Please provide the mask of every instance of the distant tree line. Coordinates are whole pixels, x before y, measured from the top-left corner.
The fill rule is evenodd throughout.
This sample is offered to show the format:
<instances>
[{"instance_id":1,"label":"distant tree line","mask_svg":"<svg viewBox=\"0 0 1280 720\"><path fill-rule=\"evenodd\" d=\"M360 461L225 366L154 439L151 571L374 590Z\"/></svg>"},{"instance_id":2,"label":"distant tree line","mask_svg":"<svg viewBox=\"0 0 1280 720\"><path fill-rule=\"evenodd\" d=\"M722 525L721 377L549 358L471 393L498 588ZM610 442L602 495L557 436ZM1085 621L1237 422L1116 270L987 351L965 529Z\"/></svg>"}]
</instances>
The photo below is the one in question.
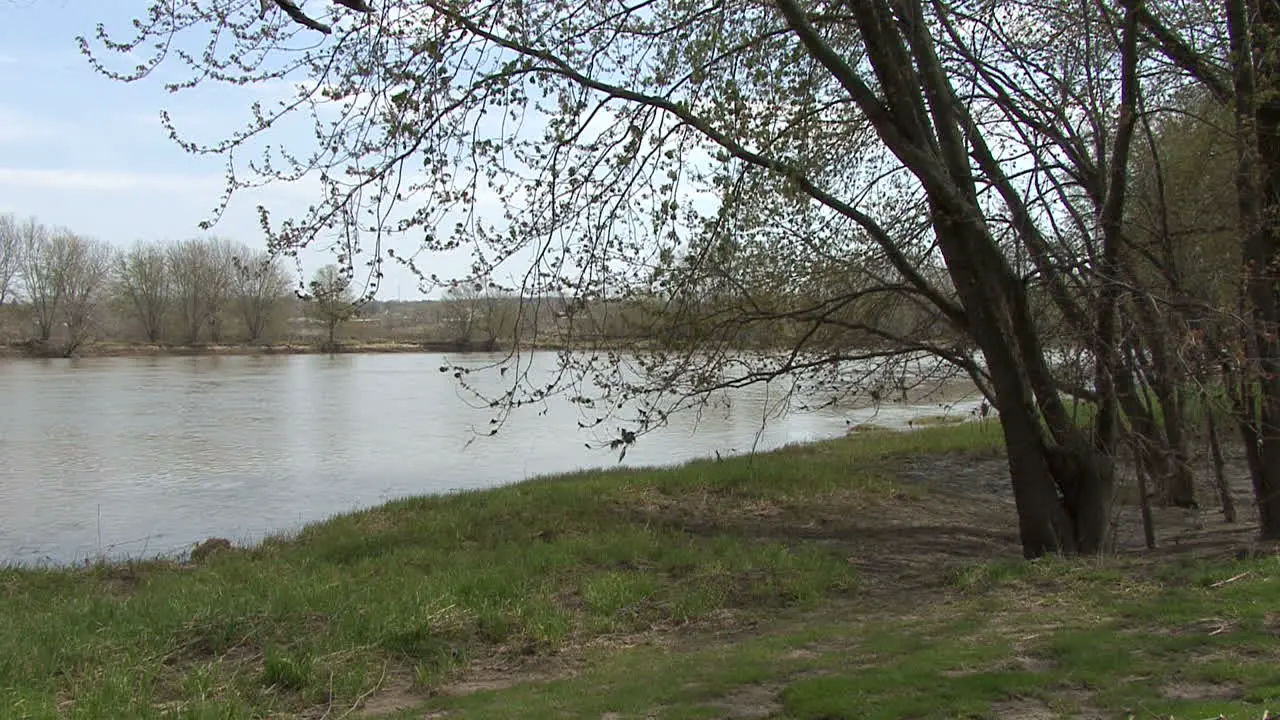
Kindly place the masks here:
<instances>
[{"instance_id":1,"label":"distant tree line","mask_svg":"<svg viewBox=\"0 0 1280 720\"><path fill-rule=\"evenodd\" d=\"M339 347L344 326L360 340L410 342L458 350L496 350L521 342L571 345L599 341L628 342L658 330L652 320L662 312L661 300L602 300L586 303L550 296L530 302L486 279L450 283L437 301L383 301L357 297L349 267L325 265L302 287L279 255L224 238L210 237L173 241L138 241L125 249L63 228L0 214L0 341L22 344L33 355L70 356L94 341L192 347L204 344L269 344L304 337L332 350ZM314 324L315 333L288 328L290 322ZM359 316L359 330L348 325Z\"/></svg>"},{"instance_id":2,"label":"distant tree line","mask_svg":"<svg viewBox=\"0 0 1280 720\"><path fill-rule=\"evenodd\" d=\"M307 301L305 314L325 326L328 344L334 345L338 326L355 315L355 299L349 288L351 280L332 265L319 270L307 293L297 294L294 279L278 256L218 236L171 242L138 242L124 250L64 228L46 226L35 219L20 220L9 214L0 216L0 307L10 340L24 343L33 354L70 356L94 339L193 346L205 343L262 343L276 340L285 319L298 314L298 300Z\"/></svg>"}]
</instances>

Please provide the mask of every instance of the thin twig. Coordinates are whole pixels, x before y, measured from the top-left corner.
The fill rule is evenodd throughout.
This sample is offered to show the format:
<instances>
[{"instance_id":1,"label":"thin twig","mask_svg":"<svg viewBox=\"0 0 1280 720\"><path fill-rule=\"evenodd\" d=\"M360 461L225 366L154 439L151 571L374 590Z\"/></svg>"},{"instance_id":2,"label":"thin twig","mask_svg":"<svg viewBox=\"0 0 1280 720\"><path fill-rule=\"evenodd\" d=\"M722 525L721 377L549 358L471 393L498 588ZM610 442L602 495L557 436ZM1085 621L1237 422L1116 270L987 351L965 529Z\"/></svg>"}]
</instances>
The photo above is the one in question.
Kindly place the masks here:
<instances>
[{"instance_id":1,"label":"thin twig","mask_svg":"<svg viewBox=\"0 0 1280 720\"><path fill-rule=\"evenodd\" d=\"M383 663L381 675L377 683L372 687L359 695L355 700L350 708L339 717L340 720L349 716L358 708L363 701L381 688L386 676L386 663Z\"/></svg>"},{"instance_id":2,"label":"thin twig","mask_svg":"<svg viewBox=\"0 0 1280 720\"><path fill-rule=\"evenodd\" d=\"M328 704L325 713L321 716L320 720L327 720L332 711L334 695L333 694L333 680L334 674L331 670L329 680L327 693L328 697Z\"/></svg>"},{"instance_id":3,"label":"thin twig","mask_svg":"<svg viewBox=\"0 0 1280 720\"><path fill-rule=\"evenodd\" d=\"M1230 578L1214 583L1209 586L1211 588L1218 588L1246 577L1252 575L1254 571L1246 571Z\"/></svg>"}]
</instances>

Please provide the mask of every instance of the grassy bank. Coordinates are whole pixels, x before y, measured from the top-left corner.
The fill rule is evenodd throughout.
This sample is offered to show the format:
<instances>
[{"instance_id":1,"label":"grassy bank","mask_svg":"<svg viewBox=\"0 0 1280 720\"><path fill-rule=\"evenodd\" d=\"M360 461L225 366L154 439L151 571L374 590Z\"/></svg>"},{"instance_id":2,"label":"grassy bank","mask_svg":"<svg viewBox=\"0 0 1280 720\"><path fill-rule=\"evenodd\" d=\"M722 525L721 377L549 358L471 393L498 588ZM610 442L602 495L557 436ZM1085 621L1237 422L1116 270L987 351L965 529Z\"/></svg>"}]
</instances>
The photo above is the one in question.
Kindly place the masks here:
<instances>
[{"instance_id":1,"label":"grassy bank","mask_svg":"<svg viewBox=\"0 0 1280 720\"><path fill-rule=\"evenodd\" d=\"M440 498L408 500L332 520L254 549L216 552L194 564L142 563L75 570L0 570L0 708L4 717L144 718L361 717L679 718L1048 717L1093 714L1106 717L1261 717L1263 708L1280 710L1279 563L1274 557L1249 560L1137 557L1098 562L1017 562L1008 503L918 478L949 479L1000 468L995 425L960 425L902 434L880 432L748 458L698 462L674 470L589 473Z\"/></svg>"}]
</instances>

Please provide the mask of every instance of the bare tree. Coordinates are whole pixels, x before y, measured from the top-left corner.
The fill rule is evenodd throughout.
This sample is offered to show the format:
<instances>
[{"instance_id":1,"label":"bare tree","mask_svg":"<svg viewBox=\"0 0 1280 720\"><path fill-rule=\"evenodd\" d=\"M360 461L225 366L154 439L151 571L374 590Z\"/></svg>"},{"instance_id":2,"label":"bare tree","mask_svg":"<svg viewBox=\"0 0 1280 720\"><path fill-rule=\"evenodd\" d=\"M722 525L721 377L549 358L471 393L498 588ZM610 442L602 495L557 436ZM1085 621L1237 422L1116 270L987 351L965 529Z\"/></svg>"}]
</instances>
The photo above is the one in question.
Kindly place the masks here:
<instances>
[{"instance_id":1,"label":"bare tree","mask_svg":"<svg viewBox=\"0 0 1280 720\"><path fill-rule=\"evenodd\" d=\"M232 302L237 271L235 261L237 251L234 244L229 240L222 238L211 239L213 264L209 278L209 324L211 341L217 343L222 341L223 324Z\"/></svg>"},{"instance_id":2,"label":"bare tree","mask_svg":"<svg viewBox=\"0 0 1280 720\"><path fill-rule=\"evenodd\" d=\"M233 290L233 303L245 325L248 341L254 342L262 339L271 320L281 307L290 289L291 281L281 264L279 258L266 251L255 253L243 246L235 258L235 280Z\"/></svg>"},{"instance_id":3,"label":"bare tree","mask_svg":"<svg viewBox=\"0 0 1280 720\"><path fill-rule=\"evenodd\" d=\"M484 350L496 350L500 342L514 341L517 328L520 301L519 297L503 290L492 283L488 283L483 291L480 306L479 330L483 339Z\"/></svg>"},{"instance_id":4,"label":"bare tree","mask_svg":"<svg viewBox=\"0 0 1280 720\"><path fill-rule=\"evenodd\" d=\"M162 340L173 299L173 291L170 276L170 268L164 248L157 244L139 242L119 256L116 263L116 276L119 292L123 295L141 326L148 342L155 343Z\"/></svg>"},{"instance_id":5,"label":"bare tree","mask_svg":"<svg viewBox=\"0 0 1280 720\"><path fill-rule=\"evenodd\" d=\"M82 237L65 230L49 231L34 220L29 220L21 229L24 247L23 281L34 311L37 328L36 341L44 353L52 350L56 330L61 330L63 343L57 352L66 355L74 353L89 337L94 327L96 310L104 296L113 258L113 248L104 242Z\"/></svg>"},{"instance_id":6,"label":"bare tree","mask_svg":"<svg viewBox=\"0 0 1280 720\"><path fill-rule=\"evenodd\" d=\"M234 249L228 241L215 238L186 240L169 247L167 253L168 266L184 342L196 345L207 328L211 342L220 341L221 315L230 297L230 291L235 280Z\"/></svg>"},{"instance_id":7,"label":"bare tree","mask_svg":"<svg viewBox=\"0 0 1280 720\"><path fill-rule=\"evenodd\" d=\"M451 343L463 349L493 350L497 347L500 338L514 339L520 301L518 297L503 292L490 281L464 280L451 283L445 290L442 297L443 308L442 319L447 326L448 338Z\"/></svg>"},{"instance_id":8,"label":"bare tree","mask_svg":"<svg viewBox=\"0 0 1280 720\"><path fill-rule=\"evenodd\" d=\"M473 281L453 282L445 291L442 298L443 308L442 319L446 325L449 341L462 348L470 348L482 316L483 286Z\"/></svg>"},{"instance_id":9,"label":"bare tree","mask_svg":"<svg viewBox=\"0 0 1280 720\"><path fill-rule=\"evenodd\" d=\"M56 233L50 241L61 264L59 271L62 301L62 320L66 334L63 355L71 355L91 337L95 327L97 310L105 297L115 254L114 248L106 242L67 233Z\"/></svg>"},{"instance_id":10,"label":"bare tree","mask_svg":"<svg viewBox=\"0 0 1280 720\"><path fill-rule=\"evenodd\" d=\"M338 326L356 315L355 297L351 289L350 275L337 265L326 265L317 271L309 285L307 312L310 316L323 324L326 331L326 339L325 349L332 351L338 348L336 335Z\"/></svg>"},{"instance_id":11,"label":"bare tree","mask_svg":"<svg viewBox=\"0 0 1280 720\"><path fill-rule=\"evenodd\" d=\"M11 214L0 215L0 306L13 299L16 291L15 283L20 273L23 244L19 225L17 219Z\"/></svg>"},{"instance_id":12,"label":"bare tree","mask_svg":"<svg viewBox=\"0 0 1280 720\"><path fill-rule=\"evenodd\" d=\"M48 229L33 218L29 218L19 227L22 261L20 273L26 296L31 304L37 333L35 340L39 345L47 345L51 340L61 307L63 287L59 275L60 261L52 244Z\"/></svg>"}]
</instances>

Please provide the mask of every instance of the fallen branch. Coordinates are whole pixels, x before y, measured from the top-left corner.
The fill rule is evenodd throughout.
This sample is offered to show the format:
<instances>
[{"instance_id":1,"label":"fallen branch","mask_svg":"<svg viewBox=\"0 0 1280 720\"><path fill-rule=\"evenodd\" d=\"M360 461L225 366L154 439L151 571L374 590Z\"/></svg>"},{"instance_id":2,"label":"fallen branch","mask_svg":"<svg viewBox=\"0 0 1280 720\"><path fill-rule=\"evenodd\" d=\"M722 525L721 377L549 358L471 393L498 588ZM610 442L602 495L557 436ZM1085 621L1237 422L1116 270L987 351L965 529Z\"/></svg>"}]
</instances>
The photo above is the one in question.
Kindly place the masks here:
<instances>
[{"instance_id":1,"label":"fallen branch","mask_svg":"<svg viewBox=\"0 0 1280 720\"><path fill-rule=\"evenodd\" d=\"M1211 588L1219 588L1226 585L1246 577L1252 575L1254 571L1246 571L1227 579L1214 583L1209 586Z\"/></svg>"}]
</instances>

